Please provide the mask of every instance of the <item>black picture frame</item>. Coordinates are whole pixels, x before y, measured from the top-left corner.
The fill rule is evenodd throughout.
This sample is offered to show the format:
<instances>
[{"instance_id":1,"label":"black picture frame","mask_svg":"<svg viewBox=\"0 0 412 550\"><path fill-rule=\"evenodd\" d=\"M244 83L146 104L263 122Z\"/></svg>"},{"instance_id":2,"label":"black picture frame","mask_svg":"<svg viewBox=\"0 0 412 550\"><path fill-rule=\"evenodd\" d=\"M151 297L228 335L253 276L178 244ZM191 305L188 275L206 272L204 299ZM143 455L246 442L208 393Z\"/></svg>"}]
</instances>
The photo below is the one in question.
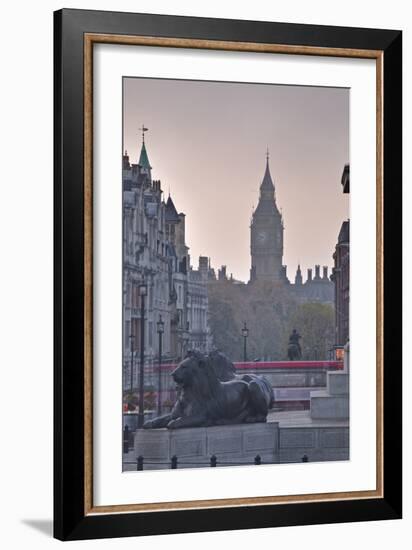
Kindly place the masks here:
<instances>
[{"instance_id":1,"label":"black picture frame","mask_svg":"<svg viewBox=\"0 0 412 550\"><path fill-rule=\"evenodd\" d=\"M402 512L402 337L401 329L402 247L402 31L200 18L64 9L54 13L54 285L54 537L63 540L211 531L401 518ZM323 502L305 502L163 511L94 514L85 512L85 391L84 380L85 350L84 231L84 38L86 33L93 33L272 44L313 48L332 48L381 51L383 58L383 246L384 250L383 283L383 460L383 494L380 498L346 499Z\"/></svg>"}]
</instances>

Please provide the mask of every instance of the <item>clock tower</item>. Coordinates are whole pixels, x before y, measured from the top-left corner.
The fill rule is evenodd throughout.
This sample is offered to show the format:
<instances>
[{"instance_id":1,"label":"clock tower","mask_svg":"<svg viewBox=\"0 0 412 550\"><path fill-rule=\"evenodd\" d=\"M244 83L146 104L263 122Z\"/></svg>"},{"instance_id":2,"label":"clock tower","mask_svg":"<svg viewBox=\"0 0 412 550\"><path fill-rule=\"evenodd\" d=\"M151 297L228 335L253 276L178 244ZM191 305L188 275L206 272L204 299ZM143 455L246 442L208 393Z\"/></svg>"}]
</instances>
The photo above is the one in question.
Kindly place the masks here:
<instances>
[{"instance_id":1,"label":"clock tower","mask_svg":"<svg viewBox=\"0 0 412 550\"><path fill-rule=\"evenodd\" d=\"M277 207L275 197L275 189L269 167L269 154L267 151L265 173L260 188L260 195L258 204L252 216L251 229L251 269L250 278L251 282L263 280L285 282L287 281L286 276L285 269L282 264L283 250L283 233L284 229L282 217Z\"/></svg>"}]
</instances>

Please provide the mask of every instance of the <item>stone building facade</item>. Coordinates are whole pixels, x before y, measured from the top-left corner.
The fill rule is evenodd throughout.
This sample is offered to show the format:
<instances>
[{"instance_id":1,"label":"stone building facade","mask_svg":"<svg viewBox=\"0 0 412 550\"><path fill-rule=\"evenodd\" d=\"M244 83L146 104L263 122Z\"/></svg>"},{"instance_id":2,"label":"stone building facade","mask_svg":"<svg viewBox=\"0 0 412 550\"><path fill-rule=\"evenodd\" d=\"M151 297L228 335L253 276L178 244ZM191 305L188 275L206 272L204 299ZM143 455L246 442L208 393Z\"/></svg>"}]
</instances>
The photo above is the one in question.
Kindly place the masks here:
<instances>
[{"instance_id":1,"label":"stone building facade","mask_svg":"<svg viewBox=\"0 0 412 550\"><path fill-rule=\"evenodd\" d=\"M342 347L347 343L349 336L349 276L350 272L349 239L349 220L343 222L339 234L334 254L334 259L335 263L332 276L335 287L335 346Z\"/></svg>"},{"instance_id":2,"label":"stone building facade","mask_svg":"<svg viewBox=\"0 0 412 550\"><path fill-rule=\"evenodd\" d=\"M185 214L177 212L171 196L164 200L160 181L152 179L150 164L143 135L143 141L138 163L131 163L127 151L123 157L123 344L124 388L138 387L138 370L142 345L140 341L141 327L141 306L140 285L144 282L148 291L144 301L144 354L145 386L156 386L156 370L159 354L158 321L163 320L164 332L162 338L162 363L179 361L189 349L210 350L211 339L208 321L208 301L206 281L202 272L191 267L189 251L185 241ZM133 382L130 377L133 369Z\"/></svg>"},{"instance_id":3,"label":"stone building facade","mask_svg":"<svg viewBox=\"0 0 412 550\"><path fill-rule=\"evenodd\" d=\"M298 299L302 301L327 303L334 304L334 287L328 272L328 266L323 266L321 275L321 265L315 265L315 272L313 277L313 269L308 267L306 281L304 282L299 264L295 277L295 282L289 286Z\"/></svg>"},{"instance_id":4,"label":"stone building facade","mask_svg":"<svg viewBox=\"0 0 412 550\"><path fill-rule=\"evenodd\" d=\"M342 224L338 237L333 257L334 259L334 265L332 275L332 279L335 286L335 344L337 348L342 348L349 341L349 317L350 273L350 221L346 220ZM350 172L348 163L344 168L341 180L342 189L343 193L350 193Z\"/></svg>"}]
</instances>

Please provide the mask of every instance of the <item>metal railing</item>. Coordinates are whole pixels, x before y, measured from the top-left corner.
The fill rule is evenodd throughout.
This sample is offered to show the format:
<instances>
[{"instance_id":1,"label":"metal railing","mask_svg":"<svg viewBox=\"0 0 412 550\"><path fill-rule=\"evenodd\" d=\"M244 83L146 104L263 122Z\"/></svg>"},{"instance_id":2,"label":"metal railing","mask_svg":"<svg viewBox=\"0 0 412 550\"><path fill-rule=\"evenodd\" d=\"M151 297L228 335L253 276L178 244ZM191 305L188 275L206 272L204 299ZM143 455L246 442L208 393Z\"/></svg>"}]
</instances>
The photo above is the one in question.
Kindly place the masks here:
<instances>
[{"instance_id":1,"label":"metal railing","mask_svg":"<svg viewBox=\"0 0 412 550\"><path fill-rule=\"evenodd\" d=\"M136 471L143 471L145 465L150 466L169 466L169 469L175 469L194 466L204 466L208 467L227 466L237 466L271 464L279 463L280 464L297 463L301 462L305 463L309 462L309 458L306 454L302 456L301 461L284 461L280 462L268 461L263 461L259 454L254 457L253 462L249 460L245 461L220 460L216 455L212 454L208 462L204 461L190 461L178 459L177 455L173 455L169 461L160 461L146 460L141 454L137 457L135 462L129 461L123 461L123 465L136 465Z\"/></svg>"}]
</instances>

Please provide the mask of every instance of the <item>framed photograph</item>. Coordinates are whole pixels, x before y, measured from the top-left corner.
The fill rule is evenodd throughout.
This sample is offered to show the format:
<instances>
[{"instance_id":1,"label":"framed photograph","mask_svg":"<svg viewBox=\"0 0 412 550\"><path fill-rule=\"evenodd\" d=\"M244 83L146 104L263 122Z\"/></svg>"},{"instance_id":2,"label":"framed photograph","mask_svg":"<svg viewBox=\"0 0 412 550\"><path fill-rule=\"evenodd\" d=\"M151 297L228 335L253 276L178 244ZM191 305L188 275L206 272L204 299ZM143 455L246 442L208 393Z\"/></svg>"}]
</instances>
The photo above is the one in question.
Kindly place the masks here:
<instances>
[{"instance_id":1,"label":"framed photograph","mask_svg":"<svg viewBox=\"0 0 412 550\"><path fill-rule=\"evenodd\" d=\"M66 540L401 518L402 504L401 332L402 34L397 31L75 10L55 12L55 435L54 536Z\"/></svg>"}]
</instances>

